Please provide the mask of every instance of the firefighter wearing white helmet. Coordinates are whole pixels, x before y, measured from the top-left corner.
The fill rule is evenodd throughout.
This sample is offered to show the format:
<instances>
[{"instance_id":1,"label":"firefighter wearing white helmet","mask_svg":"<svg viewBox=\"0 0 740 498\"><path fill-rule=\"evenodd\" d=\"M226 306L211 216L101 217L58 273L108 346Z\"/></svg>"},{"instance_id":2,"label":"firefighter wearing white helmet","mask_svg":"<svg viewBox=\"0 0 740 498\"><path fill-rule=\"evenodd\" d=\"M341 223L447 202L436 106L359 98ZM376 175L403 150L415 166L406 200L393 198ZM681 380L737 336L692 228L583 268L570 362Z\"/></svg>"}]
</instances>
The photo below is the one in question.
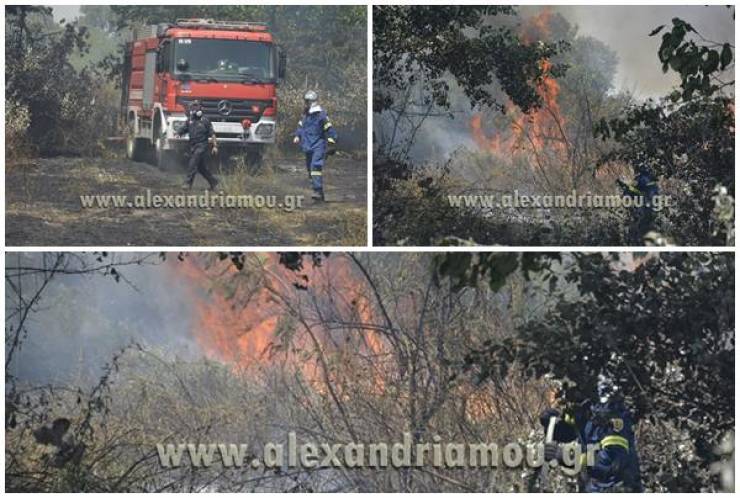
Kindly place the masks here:
<instances>
[{"instance_id":1,"label":"firefighter wearing white helmet","mask_svg":"<svg viewBox=\"0 0 740 498\"><path fill-rule=\"evenodd\" d=\"M304 111L295 134L294 143L299 144L305 155L307 169L313 190L312 198L316 201L324 201L323 177L323 170L326 156L335 153L337 134L325 111L318 104L318 94L311 90L304 93Z\"/></svg>"}]
</instances>

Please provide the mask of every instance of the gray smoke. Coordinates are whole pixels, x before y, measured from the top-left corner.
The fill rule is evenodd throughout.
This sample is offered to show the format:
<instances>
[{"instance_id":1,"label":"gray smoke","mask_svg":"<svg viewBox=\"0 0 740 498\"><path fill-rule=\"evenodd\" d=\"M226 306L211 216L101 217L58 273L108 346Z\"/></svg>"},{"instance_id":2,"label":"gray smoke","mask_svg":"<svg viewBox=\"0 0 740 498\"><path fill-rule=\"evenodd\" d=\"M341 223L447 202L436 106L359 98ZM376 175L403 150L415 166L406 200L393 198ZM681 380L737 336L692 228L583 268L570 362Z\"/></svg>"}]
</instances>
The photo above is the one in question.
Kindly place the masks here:
<instances>
[{"instance_id":1,"label":"gray smoke","mask_svg":"<svg viewBox=\"0 0 740 498\"><path fill-rule=\"evenodd\" d=\"M673 18L678 17L690 23L706 39L722 43L727 42L734 44L734 10L721 6L587 6L522 6L516 8L519 19L501 18L496 21L511 26L513 30L527 18L538 15L546 8L562 15L576 30L576 37L592 37L604 43L617 54L618 62L612 92L628 92L637 100L666 96L678 85L679 79L673 72L663 73L657 55L662 33L653 37L648 36L651 31L662 24L671 29ZM452 117L433 116L426 119L415 134L409 150L409 159L416 165L428 163L443 164L457 151L463 148L475 150L476 146L472 138L469 123L473 112L463 91L449 78ZM376 137L388 135L382 132L392 129L392 118L387 114L375 116ZM399 127L396 142L402 143L411 137L406 128ZM723 79L732 80L732 74Z\"/></svg>"},{"instance_id":2,"label":"gray smoke","mask_svg":"<svg viewBox=\"0 0 740 498\"><path fill-rule=\"evenodd\" d=\"M135 342L149 349L157 349L169 356L192 358L201 354L192 336L194 321L191 290L183 288L183 280L178 279L171 266L178 263L169 261L163 264L121 267L120 271L126 281L117 282L110 276L96 275L58 275L46 289L37 311L32 313L27 324L28 335L12 364L11 373L22 382L84 385L96 381L105 366L118 351ZM15 255L9 253L6 266L13 267ZM6 304L6 313L13 305L10 296ZM13 324L11 319L6 325L6 335ZM32 285L30 281L25 283L30 290Z\"/></svg>"},{"instance_id":3,"label":"gray smoke","mask_svg":"<svg viewBox=\"0 0 740 498\"><path fill-rule=\"evenodd\" d=\"M657 97L668 94L679 81L674 73L663 74L657 56L662 34L652 37L647 37L653 29L661 25L671 26L671 21L675 16L688 22L705 38L722 43L729 42L734 45L734 8L730 9L723 6L701 6L697 5L677 6L558 6L552 7L578 28L578 34L593 37L602 41L618 53L619 61L615 83L618 90L632 91L637 98Z\"/></svg>"}]
</instances>

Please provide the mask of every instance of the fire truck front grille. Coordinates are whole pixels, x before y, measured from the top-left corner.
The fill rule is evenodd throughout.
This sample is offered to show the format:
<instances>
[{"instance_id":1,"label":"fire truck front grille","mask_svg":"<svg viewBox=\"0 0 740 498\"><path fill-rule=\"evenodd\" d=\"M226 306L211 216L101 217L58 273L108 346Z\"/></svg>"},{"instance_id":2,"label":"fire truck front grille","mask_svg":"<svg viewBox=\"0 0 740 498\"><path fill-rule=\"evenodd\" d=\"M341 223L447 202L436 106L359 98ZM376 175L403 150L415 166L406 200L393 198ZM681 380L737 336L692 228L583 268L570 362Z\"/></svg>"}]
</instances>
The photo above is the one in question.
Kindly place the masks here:
<instances>
[{"instance_id":1,"label":"fire truck front grille","mask_svg":"<svg viewBox=\"0 0 740 498\"><path fill-rule=\"evenodd\" d=\"M258 121L265 109L271 105L271 101L257 100L231 99L209 98L197 99L201 102L204 115L212 121L231 122L239 122L246 118L254 122ZM179 97L177 101L181 105L188 109L192 101L196 100L191 98Z\"/></svg>"}]
</instances>

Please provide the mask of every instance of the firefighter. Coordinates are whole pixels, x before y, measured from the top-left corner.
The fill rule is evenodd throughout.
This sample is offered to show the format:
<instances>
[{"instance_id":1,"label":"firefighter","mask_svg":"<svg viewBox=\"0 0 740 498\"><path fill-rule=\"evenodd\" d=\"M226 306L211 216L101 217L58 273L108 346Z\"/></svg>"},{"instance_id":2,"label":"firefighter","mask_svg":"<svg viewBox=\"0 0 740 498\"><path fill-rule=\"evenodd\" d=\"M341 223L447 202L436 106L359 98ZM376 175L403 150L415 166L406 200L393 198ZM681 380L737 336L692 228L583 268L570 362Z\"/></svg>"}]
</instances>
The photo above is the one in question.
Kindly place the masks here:
<instances>
[{"instance_id":1,"label":"firefighter","mask_svg":"<svg viewBox=\"0 0 740 498\"><path fill-rule=\"evenodd\" d=\"M630 244L641 245L644 237L649 231L654 229L655 212L653 208L653 202L655 197L659 192L657 182L654 176L645 166L640 166L636 171L634 178L633 184L628 184L620 179L617 180L617 184L621 187L624 197L631 197L637 205L633 206L631 210L631 219L627 237Z\"/></svg>"},{"instance_id":2,"label":"firefighter","mask_svg":"<svg viewBox=\"0 0 740 498\"><path fill-rule=\"evenodd\" d=\"M583 492L642 492L639 460L634 436L632 416L609 378L600 375L597 389L598 399L594 401L586 401L574 409L566 410L555 428L553 441L545 444L545 461L555 460L563 464L563 449L559 443L577 442L581 448L582 460L585 460L587 448L591 446L597 448L592 467L584 464L579 479L579 490ZM546 429L552 416L560 418L561 414L557 410L551 409L542 413L540 420Z\"/></svg>"},{"instance_id":3,"label":"firefighter","mask_svg":"<svg viewBox=\"0 0 740 498\"><path fill-rule=\"evenodd\" d=\"M298 125L293 142L300 145L305 155L307 169L313 190L312 199L318 202L324 202L323 172L326 156L335 153L337 135L326 113L318 104L318 97L316 91L307 91L304 96L304 113Z\"/></svg>"},{"instance_id":4,"label":"firefighter","mask_svg":"<svg viewBox=\"0 0 740 498\"><path fill-rule=\"evenodd\" d=\"M208 181L210 189L214 190L219 182L217 178L209 172L207 163L209 144L209 139L211 139L213 145L210 152L215 156L218 152L218 148L215 131L209 119L203 115L202 106L200 100L194 100L190 106L190 111L188 120L177 131L178 137L188 133L189 139L190 155L188 165L188 171L186 179L183 185L183 189L191 189L197 173L199 173Z\"/></svg>"}]
</instances>

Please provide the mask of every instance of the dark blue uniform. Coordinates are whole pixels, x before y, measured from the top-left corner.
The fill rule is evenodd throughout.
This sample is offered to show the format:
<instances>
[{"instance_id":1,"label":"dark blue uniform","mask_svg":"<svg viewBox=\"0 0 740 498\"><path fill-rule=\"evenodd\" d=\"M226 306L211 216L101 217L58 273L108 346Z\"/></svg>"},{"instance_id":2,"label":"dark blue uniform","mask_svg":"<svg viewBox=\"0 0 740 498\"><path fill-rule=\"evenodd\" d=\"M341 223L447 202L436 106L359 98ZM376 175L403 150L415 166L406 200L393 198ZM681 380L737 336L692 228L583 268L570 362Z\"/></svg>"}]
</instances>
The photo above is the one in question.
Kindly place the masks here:
<instances>
[{"instance_id":1,"label":"dark blue uniform","mask_svg":"<svg viewBox=\"0 0 740 498\"><path fill-rule=\"evenodd\" d=\"M186 184L191 187L197 173L200 173L208 182L212 189L218 183L216 179L209 171L207 165L207 161L209 152L208 141L211 136L216 136L211 122L204 116L199 118L192 117L178 130L178 134L183 135L187 133L189 137L190 158L188 164L188 173L186 177Z\"/></svg>"},{"instance_id":2,"label":"dark blue uniform","mask_svg":"<svg viewBox=\"0 0 740 498\"><path fill-rule=\"evenodd\" d=\"M647 170L641 170L635 177L635 184L639 192L645 199L645 206L651 206L653 199L658 193L658 187L656 179Z\"/></svg>"},{"instance_id":3,"label":"dark blue uniform","mask_svg":"<svg viewBox=\"0 0 740 498\"><path fill-rule=\"evenodd\" d=\"M294 135L299 138L301 148L305 155L307 170L311 179L313 190L317 193L323 195L323 168L327 151L327 141L336 142L337 135L325 111L319 105L313 105L303 116Z\"/></svg>"},{"instance_id":4,"label":"dark blue uniform","mask_svg":"<svg viewBox=\"0 0 740 498\"><path fill-rule=\"evenodd\" d=\"M634 199L641 199L640 204L632 209L632 219L627 237L629 243L638 245L642 244L644 235L653 228L655 213L652 207L654 198L659 192L658 185L655 178L648 170L643 168L638 171L635 176L633 185L629 185L620 181L624 196L630 196Z\"/></svg>"},{"instance_id":5,"label":"dark blue uniform","mask_svg":"<svg viewBox=\"0 0 740 498\"><path fill-rule=\"evenodd\" d=\"M651 206L654 198L659 192L657 182L654 176L649 171L642 169L634 176L634 185L629 185L623 182L619 181L621 187L625 196L630 196L634 198L643 197L642 208Z\"/></svg>"},{"instance_id":6,"label":"dark blue uniform","mask_svg":"<svg viewBox=\"0 0 740 498\"><path fill-rule=\"evenodd\" d=\"M579 432L579 437L584 453L589 445L593 446L598 445L594 465L588 468L584 477L584 487L587 492L613 491L619 488L625 491L642 492L639 465L639 459L636 448L632 415L620 401L611 401L606 403L596 403L591 406L591 417L579 424L576 416L575 424Z\"/></svg>"},{"instance_id":7,"label":"dark blue uniform","mask_svg":"<svg viewBox=\"0 0 740 498\"><path fill-rule=\"evenodd\" d=\"M583 457L583 470L580 481L582 490L586 492L598 492L621 491L638 492L642 491L639 461L634 437L632 416L621 401L611 401L604 403L593 403L588 407L579 409L573 414L566 414L562 422L556 428L554 439L559 442L569 442L575 440L580 444ZM586 466L585 456L588 446L595 447L593 466ZM543 426L550 416L557 415L557 411L547 411L542 418Z\"/></svg>"}]
</instances>

